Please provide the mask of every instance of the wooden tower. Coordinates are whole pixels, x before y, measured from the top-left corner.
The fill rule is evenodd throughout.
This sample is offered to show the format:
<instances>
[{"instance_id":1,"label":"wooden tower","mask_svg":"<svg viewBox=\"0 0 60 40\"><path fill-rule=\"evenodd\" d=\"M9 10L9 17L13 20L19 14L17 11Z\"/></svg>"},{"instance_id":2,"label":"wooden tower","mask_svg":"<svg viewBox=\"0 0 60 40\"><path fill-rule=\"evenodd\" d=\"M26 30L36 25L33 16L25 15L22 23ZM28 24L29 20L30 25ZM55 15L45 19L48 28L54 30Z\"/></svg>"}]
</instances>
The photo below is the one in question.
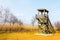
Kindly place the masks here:
<instances>
[{"instance_id":1,"label":"wooden tower","mask_svg":"<svg viewBox=\"0 0 60 40\"><path fill-rule=\"evenodd\" d=\"M37 13L36 18L38 21L38 26L41 31L42 29L42 33L47 33L45 34L54 33L55 32L53 27L49 19L48 14L49 11L45 9L38 9L38 15Z\"/></svg>"}]
</instances>

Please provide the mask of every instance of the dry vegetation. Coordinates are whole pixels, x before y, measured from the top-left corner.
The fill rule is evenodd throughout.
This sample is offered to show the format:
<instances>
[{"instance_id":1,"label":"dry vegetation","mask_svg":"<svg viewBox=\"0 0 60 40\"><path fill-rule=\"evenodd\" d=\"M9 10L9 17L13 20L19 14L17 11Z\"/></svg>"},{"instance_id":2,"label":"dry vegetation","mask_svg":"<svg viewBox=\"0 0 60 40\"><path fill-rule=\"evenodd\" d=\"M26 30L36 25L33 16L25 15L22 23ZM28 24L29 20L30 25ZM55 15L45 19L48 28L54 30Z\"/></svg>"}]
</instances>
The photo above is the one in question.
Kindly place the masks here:
<instances>
[{"instance_id":1,"label":"dry vegetation","mask_svg":"<svg viewBox=\"0 0 60 40\"><path fill-rule=\"evenodd\" d=\"M60 40L59 37L60 39L60 33L53 34L46 36L48 34L44 35L35 35L35 32L11 32L13 33L8 33L0 34L0 40Z\"/></svg>"},{"instance_id":2,"label":"dry vegetation","mask_svg":"<svg viewBox=\"0 0 60 40\"><path fill-rule=\"evenodd\" d=\"M21 25L17 24L17 23L13 24L0 24L0 31L19 31L17 30L21 29Z\"/></svg>"},{"instance_id":3,"label":"dry vegetation","mask_svg":"<svg viewBox=\"0 0 60 40\"><path fill-rule=\"evenodd\" d=\"M38 32L33 32L39 29L38 28L37 26L25 25L21 25L16 23L14 24L0 24L0 30L4 31L6 32L4 33L0 33L0 40L59 40L60 37L60 33L51 34L50 36L50 34L47 36L46 37L47 33L46 35L42 35ZM39 35L36 35L36 33L39 33ZM0 32L1 32L2 31L0 31ZM8 31L10 32L7 32ZM11 33L11 31L12 31L12 32ZM17 32L14 32L15 31ZM18 31L19 31L19 32L18 33Z\"/></svg>"},{"instance_id":4,"label":"dry vegetation","mask_svg":"<svg viewBox=\"0 0 60 40\"><path fill-rule=\"evenodd\" d=\"M60 31L60 21L56 21L58 22L55 22L54 26L55 26L57 31Z\"/></svg>"},{"instance_id":5,"label":"dry vegetation","mask_svg":"<svg viewBox=\"0 0 60 40\"><path fill-rule=\"evenodd\" d=\"M23 31L33 31L38 30L38 27L36 26L24 25L16 23L15 24L11 24L7 23L8 24L0 24L0 31L5 32L11 32L16 31L14 32Z\"/></svg>"}]
</instances>

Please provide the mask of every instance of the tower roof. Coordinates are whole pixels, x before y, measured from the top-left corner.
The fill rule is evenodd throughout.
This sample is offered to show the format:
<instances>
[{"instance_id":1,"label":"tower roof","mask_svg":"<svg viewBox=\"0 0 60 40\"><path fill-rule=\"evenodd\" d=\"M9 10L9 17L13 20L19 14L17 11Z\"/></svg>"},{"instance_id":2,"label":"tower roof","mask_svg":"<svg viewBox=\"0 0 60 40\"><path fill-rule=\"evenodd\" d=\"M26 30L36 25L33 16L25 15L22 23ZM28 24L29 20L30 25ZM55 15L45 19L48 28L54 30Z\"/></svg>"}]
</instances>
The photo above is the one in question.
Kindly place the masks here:
<instances>
[{"instance_id":1,"label":"tower roof","mask_svg":"<svg viewBox=\"0 0 60 40\"><path fill-rule=\"evenodd\" d=\"M44 12L44 11L48 13L49 11L46 9L38 9L38 11L43 12Z\"/></svg>"}]
</instances>

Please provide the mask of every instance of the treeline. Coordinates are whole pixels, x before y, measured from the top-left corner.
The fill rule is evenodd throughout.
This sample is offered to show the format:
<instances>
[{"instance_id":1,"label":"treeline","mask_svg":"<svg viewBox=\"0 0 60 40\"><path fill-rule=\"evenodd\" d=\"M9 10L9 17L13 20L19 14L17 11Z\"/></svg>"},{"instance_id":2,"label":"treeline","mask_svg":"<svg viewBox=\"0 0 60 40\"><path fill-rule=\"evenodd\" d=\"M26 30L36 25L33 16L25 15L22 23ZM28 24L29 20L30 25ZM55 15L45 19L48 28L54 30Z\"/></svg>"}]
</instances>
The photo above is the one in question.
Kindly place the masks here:
<instances>
[{"instance_id":1,"label":"treeline","mask_svg":"<svg viewBox=\"0 0 60 40\"><path fill-rule=\"evenodd\" d=\"M34 31L39 29L37 28L35 28L31 26L31 29L28 25L28 27L23 25L23 23L20 18L18 21L18 18L15 16L13 14L8 8L4 8L0 7L0 34L2 32L6 32L19 31ZM26 28L25 29L25 27L26 27Z\"/></svg>"},{"instance_id":2,"label":"treeline","mask_svg":"<svg viewBox=\"0 0 60 40\"><path fill-rule=\"evenodd\" d=\"M0 23L14 23L12 24L16 23L23 24L21 20L22 19L18 20L18 18L14 15L13 14L8 8L4 8L0 7Z\"/></svg>"},{"instance_id":3,"label":"treeline","mask_svg":"<svg viewBox=\"0 0 60 40\"><path fill-rule=\"evenodd\" d=\"M20 28L23 26L20 26L24 24L23 23L21 20L22 19L18 20L18 18L14 15L13 14L8 8L6 8L0 7L0 31L19 31L23 28ZM16 25L17 25L17 26L16 27Z\"/></svg>"}]
</instances>

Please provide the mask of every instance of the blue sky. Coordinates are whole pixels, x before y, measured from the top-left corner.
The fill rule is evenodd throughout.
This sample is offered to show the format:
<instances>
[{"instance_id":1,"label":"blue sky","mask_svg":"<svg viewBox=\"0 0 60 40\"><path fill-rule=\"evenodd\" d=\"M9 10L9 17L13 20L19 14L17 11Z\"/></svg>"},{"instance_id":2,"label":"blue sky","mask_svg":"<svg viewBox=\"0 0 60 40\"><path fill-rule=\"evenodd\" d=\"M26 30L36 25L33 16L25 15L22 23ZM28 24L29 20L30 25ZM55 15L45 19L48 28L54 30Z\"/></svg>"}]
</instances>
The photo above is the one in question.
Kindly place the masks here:
<instances>
[{"instance_id":1,"label":"blue sky","mask_svg":"<svg viewBox=\"0 0 60 40\"><path fill-rule=\"evenodd\" d=\"M52 24L57 21L60 21L60 0L0 0L0 6L3 6L5 8L9 8L14 15L19 19L21 19L24 23L29 24L31 24L31 20L33 16L34 18L34 15L38 13L37 10L39 8L44 8L48 10L49 10L49 14L48 14Z\"/></svg>"}]
</instances>

